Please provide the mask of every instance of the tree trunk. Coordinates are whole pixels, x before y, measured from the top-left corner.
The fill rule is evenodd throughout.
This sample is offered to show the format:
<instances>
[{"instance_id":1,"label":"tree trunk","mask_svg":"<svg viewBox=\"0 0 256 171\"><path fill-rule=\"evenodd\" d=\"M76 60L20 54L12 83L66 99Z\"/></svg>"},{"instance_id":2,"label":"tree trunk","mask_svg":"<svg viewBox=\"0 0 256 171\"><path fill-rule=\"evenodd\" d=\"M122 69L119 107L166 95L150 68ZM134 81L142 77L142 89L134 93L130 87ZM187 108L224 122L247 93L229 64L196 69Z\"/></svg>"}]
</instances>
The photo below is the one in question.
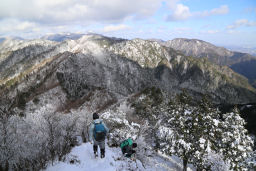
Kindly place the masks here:
<instances>
[{"instance_id":1,"label":"tree trunk","mask_svg":"<svg viewBox=\"0 0 256 171\"><path fill-rule=\"evenodd\" d=\"M187 159L183 159L183 171L187 171L187 166L188 160Z\"/></svg>"}]
</instances>

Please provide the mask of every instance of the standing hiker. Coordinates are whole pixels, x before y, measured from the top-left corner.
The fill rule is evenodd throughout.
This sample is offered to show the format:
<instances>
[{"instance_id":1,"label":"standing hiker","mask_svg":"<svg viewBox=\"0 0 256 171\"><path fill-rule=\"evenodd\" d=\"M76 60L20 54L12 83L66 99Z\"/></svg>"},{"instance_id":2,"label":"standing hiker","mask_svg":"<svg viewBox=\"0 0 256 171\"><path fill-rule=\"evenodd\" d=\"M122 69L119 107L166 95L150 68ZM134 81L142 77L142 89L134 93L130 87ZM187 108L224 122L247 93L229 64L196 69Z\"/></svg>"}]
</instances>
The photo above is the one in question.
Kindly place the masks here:
<instances>
[{"instance_id":1,"label":"standing hiker","mask_svg":"<svg viewBox=\"0 0 256 171\"><path fill-rule=\"evenodd\" d=\"M106 157L105 156L105 141L106 135L109 131L109 130L104 123L102 119L99 119L99 115L97 113L93 113L93 121L91 125L90 124L89 135L89 139L92 144L93 141L93 150L96 158L98 155L98 147L99 145L101 155L99 156L102 158Z\"/></svg>"},{"instance_id":2,"label":"standing hiker","mask_svg":"<svg viewBox=\"0 0 256 171\"><path fill-rule=\"evenodd\" d=\"M137 143L133 143L132 139L128 138L128 139L123 141L122 143L121 141L120 147L124 156L129 158L134 154L137 152L133 149L137 147Z\"/></svg>"}]
</instances>

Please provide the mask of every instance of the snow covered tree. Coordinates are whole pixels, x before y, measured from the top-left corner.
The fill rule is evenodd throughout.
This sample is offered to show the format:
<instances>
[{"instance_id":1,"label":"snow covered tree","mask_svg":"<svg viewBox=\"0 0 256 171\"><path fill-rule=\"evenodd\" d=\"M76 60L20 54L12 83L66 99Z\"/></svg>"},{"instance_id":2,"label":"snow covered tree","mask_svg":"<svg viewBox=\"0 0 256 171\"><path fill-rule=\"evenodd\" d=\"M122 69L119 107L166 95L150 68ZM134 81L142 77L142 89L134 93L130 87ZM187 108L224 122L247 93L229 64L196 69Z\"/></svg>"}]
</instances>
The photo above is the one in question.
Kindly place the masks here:
<instances>
[{"instance_id":1,"label":"snow covered tree","mask_svg":"<svg viewBox=\"0 0 256 171\"><path fill-rule=\"evenodd\" d=\"M44 105L39 112L30 112L29 110L23 111L24 115L19 114L21 110L14 107L15 99L11 100L1 98L0 101L0 170L39 170L45 167L49 160L61 160L70 150L75 136L80 134L83 126L86 119L82 113L72 113L68 114L52 113ZM78 127L78 120L79 119L80 124Z\"/></svg>"},{"instance_id":2,"label":"snow covered tree","mask_svg":"<svg viewBox=\"0 0 256 171\"><path fill-rule=\"evenodd\" d=\"M147 135L150 135L150 142L155 145L155 149L159 149L163 152L169 155L176 155L183 160L184 170L186 170L189 163L194 165L199 170L228 170L232 163L230 158L232 155L229 156L225 155L224 151L229 152L229 146L221 142L227 133L227 131L224 125L235 127L240 124L236 122L230 122L228 125L224 118L224 116L222 119L220 111L209 102L207 96L203 97L200 103L196 106L189 95L185 91L177 96L176 98L169 101L165 98L168 96L154 94L154 89L148 89L136 100L132 102L134 111L130 116L123 112L119 111L104 114L104 118L111 120L112 125L116 125L119 127L112 132L112 137L131 137L131 135L139 135L141 129L143 124L142 121L147 121L147 131L143 134L143 138L148 138ZM133 121L135 116L142 119L137 121L139 129L135 129ZM160 101L155 103L155 99ZM124 118L119 120L115 118ZM244 128L238 131L238 132L242 131Z\"/></svg>"},{"instance_id":3,"label":"snow covered tree","mask_svg":"<svg viewBox=\"0 0 256 171\"><path fill-rule=\"evenodd\" d=\"M247 158L251 148L250 139L246 134L246 130L243 126L243 122L239 120L239 117L236 117L231 121L230 117L233 118L233 114L227 114L221 115L220 111L210 103L207 96L203 97L200 103L196 106L195 103L185 90L175 98L168 102L165 98L155 105L153 95L149 92L144 95L141 95L139 102L135 104L135 112L149 121L150 127L157 129L155 138L158 148L163 152L169 155L177 155L183 160L184 170L186 170L188 163L190 163L197 167L198 170L226 170L232 165L231 169L236 169L241 168L234 165L243 165L243 160L237 156L241 155L245 157L241 157L245 159ZM240 137L234 138L237 139L241 138L245 141L235 148L230 150L231 141L227 142L222 142L230 133L237 131L237 135L241 134ZM236 151L234 150L241 150L242 145L244 149L244 153ZM237 155L232 155L232 153L239 154Z\"/></svg>"},{"instance_id":4,"label":"snow covered tree","mask_svg":"<svg viewBox=\"0 0 256 171\"><path fill-rule=\"evenodd\" d=\"M132 106L135 110L135 113L140 116L140 117L145 118L151 121L153 121L156 119L153 115L157 113L161 107L161 105L163 101L163 95L162 91L158 88L153 87L151 88L146 88L142 93L141 98L136 102L132 104Z\"/></svg>"},{"instance_id":5,"label":"snow covered tree","mask_svg":"<svg viewBox=\"0 0 256 171\"><path fill-rule=\"evenodd\" d=\"M247 162L250 169L252 170L256 170L256 150L254 150L254 151L250 153L250 157L248 158L246 162Z\"/></svg>"},{"instance_id":6,"label":"snow covered tree","mask_svg":"<svg viewBox=\"0 0 256 171\"><path fill-rule=\"evenodd\" d=\"M7 114L5 110L1 109L0 110L0 143L1 141L0 148L0 170L8 170L8 165L9 167L8 160L8 159L12 157L12 153L10 153L10 150L8 144L10 139L9 134L8 124L10 115Z\"/></svg>"},{"instance_id":7,"label":"snow covered tree","mask_svg":"<svg viewBox=\"0 0 256 171\"><path fill-rule=\"evenodd\" d=\"M13 104L13 103L10 99L9 100L5 94L0 100L0 170L8 170L9 168L10 159L14 157L15 153L15 149L12 148L12 146L14 146L16 144L17 140L15 132L16 132L16 126L14 125L10 125L11 119L12 116L16 114L13 110L10 109Z\"/></svg>"},{"instance_id":8,"label":"snow covered tree","mask_svg":"<svg viewBox=\"0 0 256 171\"><path fill-rule=\"evenodd\" d=\"M217 120L215 119L217 116L219 114L213 111L209 108L205 107L208 113L203 112L203 109L195 107L191 107L186 104L184 104L175 109L171 111L170 110L170 114L174 116L168 122L171 127L173 127L173 134L174 134L172 142L172 146L170 152L177 155L183 159L184 170L187 170L187 163L193 163L199 169L205 169L211 167L206 165L206 160L205 162L204 157L208 152L214 138L216 128L216 124Z\"/></svg>"},{"instance_id":9,"label":"snow covered tree","mask_svg":"<svg viewBox=\"0 0 256 171\"><path fill-rule=\"evenodd\" d=\"M164 125L161 129L163 135L162 138L162 143L166 143L165 144L162 149L164 151L170 155L174 154L178 156L183 160L184 170L188 169L186 164L191 163L196 166L198 170L211 169L213 162L208 160L212 157L208 156L214 154L216 159L218 149L216 138L222 131L219 127L220 119L220 113L217 109L213 108L207 99L207 97L202 98L201 102L198 106L194 106L188 105L192 101L185 91L176 97L176 102L169 103L169 104L163 124Z\"/></svg>"},{"instance_id":10,"label":"snow covered tree","mask_svg":"<svg viewBox=\"0 0 256 171\"><path fill-rule=\"evenodd\" d=\"M252 150L253 142L250 136L248 136L247 131L244 127L245 123L244 119L240 117L239 112L237 108L235 108L232 112L224 114L223 115L224 122L221 125L222 132L221 137L221 144L220 151L223 155L225 160L230 164L230 169L239 170L247 167L246 160L249 156L249 153L253 151Z\"/></svg>"}]
</instances>

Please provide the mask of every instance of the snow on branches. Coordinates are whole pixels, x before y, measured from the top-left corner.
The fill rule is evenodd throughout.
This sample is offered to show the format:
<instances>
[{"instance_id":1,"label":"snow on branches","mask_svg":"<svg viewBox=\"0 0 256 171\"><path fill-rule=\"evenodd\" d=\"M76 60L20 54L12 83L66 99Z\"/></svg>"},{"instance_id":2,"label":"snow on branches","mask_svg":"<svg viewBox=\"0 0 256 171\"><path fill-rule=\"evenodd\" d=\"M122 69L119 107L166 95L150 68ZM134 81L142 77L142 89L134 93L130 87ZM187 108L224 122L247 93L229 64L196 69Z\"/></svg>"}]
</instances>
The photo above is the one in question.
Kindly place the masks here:
<instances>
[{"instance_id":1,"label":"snow on branches","mask_svg":"<svg viewBox=\"0 0 256 171\"><path fill-rule=\"evenodd\" d=\"M184 170L186 170L188 163L191 163L200 170L217 168L221 170L235 169L243 169L248 167L245 161L249 156L252 151L252 139L248 136L247 131L244 127L245 121L240 117L237 109L230 113L227 113L222 115L218 109L211 106L206 97L202 98L200 105L189 105L190 97L184 92L177 97L178 98L165 106L162 113L163 117L160 125L158 134L161 144L160 149L164 152L170 155L177 155L183 160Z\"/></svg>"}]
</instances>

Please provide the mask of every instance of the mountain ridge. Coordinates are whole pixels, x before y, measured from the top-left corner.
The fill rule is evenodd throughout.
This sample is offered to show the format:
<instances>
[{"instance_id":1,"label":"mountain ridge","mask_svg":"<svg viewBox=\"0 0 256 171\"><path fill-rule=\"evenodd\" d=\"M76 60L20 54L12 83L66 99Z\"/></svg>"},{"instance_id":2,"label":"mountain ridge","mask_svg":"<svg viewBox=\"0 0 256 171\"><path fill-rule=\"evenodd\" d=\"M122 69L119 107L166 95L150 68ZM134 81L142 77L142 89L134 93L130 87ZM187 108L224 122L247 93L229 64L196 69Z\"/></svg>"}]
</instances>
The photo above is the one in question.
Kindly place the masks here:
<instances>
[{"instance_id":1,"label":"mountain ridge","mask_svg":"<svg viewBox=\"0 0 256 171\"><path fill-rule=\"evenodd\" d=\"M256 76L251 77L256 71L256 66L254 61L256 61L256 57L252 55L245 53L233 51L231 51L222 47L219 47L207 42L201 40L195 39L194 39L177 38L163 43L164 46L175 48L173 49L178 50L185 54L185 55L192 56L199 58L203 58L203 57L207 58L212 62L219 65L226 65L233 69L236 72L244 76L249 79L250 84L254 86L255 87ZM248 62L251 61L254 65L249 68L253 68L249 71L245 66L244 68L244 63Z\"/></svg>"},{"instance_id":2,"label":"mountain ridge","mask_svg":"<svg viewBox=\"0 0 256 171\"><path fill-rule=\"evenodd\" d=\"M253 58L255 58L256 60L256 57L253 56L248 54L239 52L231 51L223 47L219 47L205 41L197 39L175 38L177 39L170 40L164 43L165 46L174 48L176 50L182 51L185 55L197 57L199 58L206 57L211 61L214 63L221 65L227 65L229 66L236 63Z\"/></svg>"},{"instance_id":3,"label":"mountain ridge","mask_svg":"<svg viewBox=\"0 0 256 171\"><path fill-rule=\"evenodd\" d=\"M137 91L140 91L148 86L153 86L160 87L172 94L178 93L184 88L190 90L193 95L198 98L204 94L210 94L212 99L218 103L248 103L255 100L255 89L251 87L246 79L227 68L211 64L207 59L198 59L186 56L179 52L153 41L138 39L129 40L123 39L115 39L99 35L86 35L76 40L68 40L58 43L52 43L40 46L32 44L15 51L10 51L14 56L18 55L20 59L18 60L14 58L10 65L6 65L7 60L13 58L9 55L5 61L0 62L0 66L4 64L13 72L0 73L2 88L7 83L2 79L15 77L13 81L8 87L19 84L19 80L25 80L30 75L38 71L33 69L33 65L37 64L39 68L47 67L53 61L53 57L57 55L64 59L62 62L57 64L57 78L61 85L72 98L78 98L93 90L100 88L112 92L119 90L116 94L116 98L123 95L126 96ZM18 66L23 66L24 62L32 64L31 68L26 71L24 67L20 70ZM32 48L36 53L29 53L30 57L28 59L25 52L31 52ZM16 76L19 72L24 74ZM81 70L76 70L78 66ZM90 79L84 82L83 80Z\"/></svg>"}]
</instances>

